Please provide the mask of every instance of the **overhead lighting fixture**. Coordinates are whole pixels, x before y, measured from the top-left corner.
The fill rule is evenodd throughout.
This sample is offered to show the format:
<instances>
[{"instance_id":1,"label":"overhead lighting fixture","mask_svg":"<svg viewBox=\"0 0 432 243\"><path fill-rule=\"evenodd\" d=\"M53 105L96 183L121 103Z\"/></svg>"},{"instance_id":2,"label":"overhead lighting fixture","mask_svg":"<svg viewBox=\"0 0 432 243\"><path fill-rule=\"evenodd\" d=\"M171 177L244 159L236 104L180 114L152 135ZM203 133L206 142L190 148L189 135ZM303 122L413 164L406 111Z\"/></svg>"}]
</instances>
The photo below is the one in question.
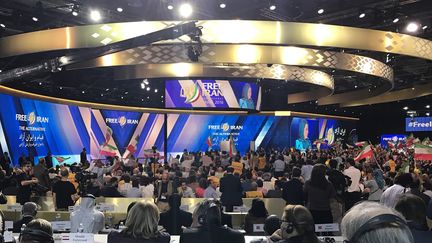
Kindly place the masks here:
<instances>
[{"instance_id":1,"label":"overhead lighting fixture","mask_svg":"<svg viewBox=\"0 0 432 243\"><path fill-rule=\"evenodd\" d=\"M32 17L32 20L35 22L39 21L38 20L38 18L36 17Z\"/></svg>"},{"instance_id":2,"label":"overhead lighting fixture","mask_svg":"<svg viewBox=\"0 0 432 243\"><path fill-rule=\"evenodd\" d=\"M276 5L272 4L269 6L269 8L272 12L273 11L276 9Z\"/></svg>"},{"instance_id":3,"label":"overhead lighting fixture","mask_svg":"<svg viewBox=\"0 0 432 243\"><path fill-rule=\"evenodd\" d=\"M399 22L400 19L399 18L395 18L393 21L393 23L395 23Z\"/></svg>"},{"instance_id":4,"label":"overhead lighting fixture","mask_svg":"<svg viewBox=\"0 0 432 243\"><path fill-rule=\"evenodd\" d=\"M117 10L117 12L123 12L123 8L119 7L115 10Z\"/></svg>"},{"instance_id":5,"label":"overhead lighting fixture","mask_svg":"<svg viewBox=\"0 0 432 243\"><path fill-rule=\"evenodd\" d=\"M408 110L410 108L406 106L402 108L405 110Z\"/></svg>"},{"instance_id":6,"label":"overhead lighting fixture","mask_svg":"<svg viewBox=\"0 0 432 243\"><path fill-rule=\"evenodd\" d=\"M426 105L425 108L429 109L430 107L430 105Z\"/></svg>"},{"instance_id":7,"label":"overhead lighting fixture","mask_svg":"<svg viewBox=\"0 0 432 243\"><path fill-rule=\"evenodd\" d=\"M91 10L90 12L90 16L91 20L96 22L100 21L102 17L100 12L97 10Z\"/></svg>"},{"instance_id":8,"label":"overhead lighting fixture","mask_svg":"<svg viewBox=\"0 0 432 243\"><path fill-rule=\"evenodd\" d=\"M173 5L169 4L167 7L168 10L173 10L174 6L173 8Z\"/></svg>"},{"instance_id":9,"label":"overhead lighting fixture","mask_svg":"<svg viewBox=\"0 0 432 243\"><path fill-rule=\"evenodd\" d=\"M64 88L60 86L59 89L62 90Z\"/></svg>"},{"instance_id":10,"label":"overhead lighting fixture","mask_svg":"<svg viewBox=\"0 0 432 243\"><path fill-rule=\"evenodd\" d=\"M121 95L121 99L124 99L123 95L122 97Z\"/></svg>"},{"instance_id":11,"label":"overhead lighting fixture","mask_svg":"<svg viewBox=\"0 0 432 243\"><path fill-rule=\"evenodd\" d=\"M220 3L219 7L223 9L226 8L226 4L224 3Z\"/></svg>"},{"instance_id":12,"label":"overhead lighting fixture","mask_svg":"<svg viewBox=\"0 0 432 243\"><path fill-rule=\"evenodd\" d=\"M414 22L410 22L407 26L406 29L407 31L412 33L417 31L419 28L419 24Z\"/></svg>"},{"instance_id":13,"label":"overhead lighting fixture","mask_svg":"<svg viewBox=\"0 0 432 243\"><path fill-rule=\"evenodd\" d=\"M155 89L154 92L157 93L158 91L158 89Z\"/></svg>"},{"instance_id":14,"label":"overhead lighting fixture","mask_svg":"<svg viewBox=\"0 0 432 243\"><path fill-rule=\"evenodd\" d=\"M148 87L147 86L146 91L150 91L150 87Z\"/></svg>"},{"instance_id":15,"label":"overhead lighting fixture","mask_svg":"<svg viewBox=\"0 0 432 243\"><path fill-rule=\"evenodd\" d=\"M83 90L82 93L83 94L86 92Z\"/></svg>"},{"instance_id":16,"label":"overhead lighting fixture","mask_svg":"<svg viewBox=\"0 0 432 243\"><path fill-rule=\"evenodd\" d=\"M430 116L430 113L428 112L427 111L426 116Z\"/></svg>"},{"instance_id":17,"label":"overhead lighting fixture","mask_svg":"<svg viewBox=\"0 0 432 243\"><path fill-rule=\"evenodd\" d=\"M78 16L78 12L76 11L72 11L72 15L74 16Z\"/></svg>"},{"instance_id":18,"label":"overhead lighting fixture","mask_svg":"<svg viewBox=\"0 0 432 243\"><path fill-rule=\"evenodd\" d=\"M184 3L180 5L179 9L179 13L181 17L186 18L190 17L192 14L193 10L192 6L188 3Z\"/></svg>"},{"instance_id":19,"label":"overhead lighting fixture","mask_svg":"<svg viewBox=\"0 0 432 243\"><path fill-rule=\"evenodd\" d=\"M359 16L359 18L363 18L367 15L365 13L361 13Z\"/></svg>"},{"instance_id":20,"label":"overhead lighting fixture","mask_svg":"<svg viewBox=\"0 0 432 243\"><path fill-rule=\"evenodd\" d=\"M79 6L76 4L74 4L72 8L72 12L71 12L73 16L78 16L79 14Z\"/></svg>"},{"instance_id":21,"label":"overhead lighting fixture","mask_svg":"<svg viewBox=\"0 0 432 243\"><path fill-rule=\"evenodd\" d=\"M324 9L320 9L316 12L319 14L323 14L324 13Z\"/></svg>"},{"instance_id":22,"label":"overhead lighting fixture","mask_svg":"<svg viewBox=\"0 0 432 243\"><path fill-rule=\"evenodd\" d=\"M2 23L1 22L0 27L5 28L6 27L5 24Z\"/></svg>"},{"instance_id":23,"label":"overhead lighting fixture","mask_svg":"<svg viewBox=\"0 0 432 243\"><path fill-rule=\"evenodd\" d=\"M359 87L356 85L353 87L356 89Z\"/></svg>"},{"instance_id":24,"label":"overhead lighting fixture","mask_svg":"<svg viewBox=\"0 0 432 243\"><path fill-rule=\"evenodd\" d=\"M143 83L147 85L149 84L149 82L147 78L145 79L143 79Z\"/></svg>"},{"instance_id":25,"label":"overhead lighting fixture","mask_svg":"<svg viewBox=\"0 0 432 243\"><path fill-rule=\"evenodd\" d=\"M141 89L145 89L145 83L141 83L140 85Z\"/></svg>"},{"instance_id":26,"label":"overhead lighting fixture","mask_svg":"<svg viewBox=\"0 0 432 243\"><path fill-rule=\"evenodd\" d=\"M425 30L429 27L426 25L425 25L421 28L424 30Z\"/></svg>"}]
</instances>

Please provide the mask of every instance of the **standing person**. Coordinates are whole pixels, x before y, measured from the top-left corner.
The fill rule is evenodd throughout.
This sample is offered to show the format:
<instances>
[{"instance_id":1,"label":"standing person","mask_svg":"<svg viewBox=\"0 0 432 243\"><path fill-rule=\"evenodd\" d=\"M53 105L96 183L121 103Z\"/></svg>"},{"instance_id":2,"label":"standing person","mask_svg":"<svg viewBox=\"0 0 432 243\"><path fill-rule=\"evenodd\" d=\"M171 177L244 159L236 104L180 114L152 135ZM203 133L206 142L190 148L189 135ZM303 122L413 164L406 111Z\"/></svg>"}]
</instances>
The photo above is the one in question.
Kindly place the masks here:
<instances>
[{"instance_id":1,"label":"standing person","mask_svg":"<svg viewBox=\"0 0 432 243\"><path fill-rule=\"evenodd\" d=\"M52 156L51 152L48 152L44 159L45 159L45 164L47 169L50 169L54 167L53 165Z\"/></svg>"},{"instance_id":2,"label":"standing person","mask_svg":"<svg viewBox=\"0 0 432 243\"><path fill-rule=\"evenodd\" d=\"M227 169L227 173L220 181L220 192L222 193L221 198L222 205L226 207L226 211L230 212L233 210L233 206L240 206L244 203L242 201L242 197L243 189L239 177L233 175L234 169L233 167L228 167Z\"/></svg>"},{"instance_id":3,"label":"standing person","mask_svg":"<svg viewBox=\"0 0 432 243\"><path fill-rule=\"evenodd\" d=\"M351 178L351 185L349 186L347 190L345 202L345 206L346 210L348 210L355 204L361 200L361 195L362 195L360 187L361 171L355 167L355 163L354 159L348 157L346 165L346 169L344 170L343 174Z\"/></svg>"},{"instance_id":4,"label":"standing person","mask_svg":"<svg viewBox=\"0 0 432 243\"><path fill-rule=\"evenodd\" d=\"M274 175L274 177L278 178L283 176L285 168L285 163L282 155L279 155L277 160L273 163Z\"/></svg>"},{"instance_id":5,"label":"standing person","mask_svg":"<svg viewBox=\"0 0 432 243\"><path fill-rule=\"evenodd\" d=\"M297 205L304 205L303 183L300 179L301 174L301 170L297 167L294 167L292 171L292 179L287 182L279 182L280 185L281 183L282 191L282 197L286 202L286 204Z\"/></svg>"},{"instance_id":6,"label":"standing person","mask_svg":"<svg viewBox=\"0 0 432 243\"><path fill-rule=\"evenodd\" d=\"M68 210L69 206L73 206L78 198L77 192L75 187L74 186L69 180L69 172L66 168L62 168L60 172L61 178L61 180L55 183L52 188L53 198L55 210Z\"/></svg>"},{"instance_id":7,"label":"standing person","mask_svg":"<svg viewBox=\"0 0 432 243\"><path fill-rule=\"evenodd\" d=\"M218 194L216 190L217 188L217 184L215 180L210 179L209 178L208 183L209 181L208 186L205 190L204 194L204 198L211 198L216 199L218 198Z\"/></svg>"},{"instance_id":8,"label":"standing person","mask_svg":"<svg viewBox=\"0 0 432 243\"><path fill-rule=\"evenodd\" d=\"M335 198L336 194L335 190L332 184L325 178L326 172L326 166L322 164L315 164L313 168L311 175L311 179L307 181L304 186L304 191L306 199L306 203L307 207L310 211L316 224L320 224L333 223L333 218L330 205L330 199Z\"/></svg>"},{"instance_id":9,"label":"standing person","mask_svg":"<svg viewBox=\"0 0 432 243\"><path fill-rule=\"evenodd\" d=\"M380 201L383 204L388 207L393 208L394 208L400 196L407 192L409 192L409 188L413 181L413 179L410 173L404 173L395 177L394 181L394 185L391 186L385 190L381 196Z\"/></svg>"},{"instance_id":10,"label":"standing person","mask_svg":"<svg viewBox=\"0 0 432 243\"><path fill-rule=\"evenodd\" d=\"M40 185L41 185L47 188L50 188L50 181L48 173L48 170L46 166L46 162L44 158L39 158L38 164L33 168L33 172L34 176L38 179ZM44 192L43 194L45 194Z\"/></svg>"},{"instance_id":11,"label":"standing person","mask_svg":"<svg viewBox=\"0 0 432 243\"><path fill-rule=\"evenodd\" d=\"M377 182L374 177L373 175L373 171L372 169L368 169L366 172L366 176L367 180L364 183L365 186L364 193L368 193L368 200L371 201L379 202L382 194L383 193L382 189L378 186Z\"/></svg>"},{"instance_id":12,"label":"standing person","mask_svg":"<svg viewBox=\"0 0 432 243\"><path fill-rule=\"evenodd\" d=\"M306 181L310 179L311 174L313 167L313 161L308 159L307 161L306 159L306 165L303 165L301 168L301 176L303 177L304 181Z\"/></svg>"},{"instance_id":13,"label":"standing person","mask_svg":"<svg viewBox=\"0 0 432 243\"><path fill-rule=\"evenodd\" d=\"M17 176L17 180L18 188L17 192L16 201L22 205L24 205L25 202L29 202L31 197L31 186L36 184L39 182L38 179L33 177L32 172L32 166L30 162L26 161L27 162L23 162L22 170L23 172Z\"/></svg>"},{"instance_id":14,"label":"standing person","mask_svg":"<svg viewBox=\"0 0 432 243\"><path fill-rule=\"evenodd\" d=\"M9 156L8 152L4 152L2 156L0 156L0 166L6 171L6 175L9 176L11 173L11 160Z\"/></svg>"},{"instance_id":15,"label":"standing person","mask_svg":"<svg viewBox=\"0 0 432 243\"><path fill-rule=\"evenodd\" d=\"M88 163L87 158L86 148L83 148L82 152L80 154L80 162L82 165L86 165Z\"/></svg>"},{"instance_id":16,"label":"standing person","mask_svg":"<svg viewBox=\"0 0 432 243\"><path fill-rule=\"evenodd\" d=\"M179 235L182 231L182 227L190 227L192 223L192 214L188 212L184 211L180 209L181 201L181 196L175 193L169 197L169 203L170 209L166 212L160 214L160 218L159 225L162 225L166 229L169 234L174 235Z\"/></svg>"},{"instance_id":17,"label":"standing person","mask_svg":"<svg viewBox=\"0 0 432 243\"><path fill-rule=\"evenodd\" d=\"M168 197L172 195L172 194L176 192L174 190L176 189L172 180L169 180L169 176L168 172L164 171L162 175L161 180L157 182L156 191L157 189L157 200L159 209L163 212L167 211L169 206L168 203Z\"/></svg>"}]
</instances>

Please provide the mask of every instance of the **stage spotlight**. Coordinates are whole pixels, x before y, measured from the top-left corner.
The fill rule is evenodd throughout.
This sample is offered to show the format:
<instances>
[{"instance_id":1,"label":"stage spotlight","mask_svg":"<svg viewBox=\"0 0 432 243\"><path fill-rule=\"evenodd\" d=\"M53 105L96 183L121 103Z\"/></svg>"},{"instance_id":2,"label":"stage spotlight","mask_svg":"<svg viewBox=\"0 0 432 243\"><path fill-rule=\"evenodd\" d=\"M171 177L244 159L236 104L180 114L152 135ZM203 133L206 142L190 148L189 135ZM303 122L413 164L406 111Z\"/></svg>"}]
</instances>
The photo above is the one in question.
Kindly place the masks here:
<instances>
[{"instance_id":1,"label":"stage spotlight","mask_svg":"<svg viewBox=\"0 0 432 243\"><path fill-rule=\"evenodd\" d=\"M430 107L430 105L426 105L425 108L429 109Z\"/></svg>"},{"instance_id":2,"label":"stage spotlight","mask_svg":"<svg viewBox=\"0 0 432 243\"><path fill-rule=\"evenodd\" d=\"M405 110L408 110L410 108L406 106L402 108Z\"/></svg>"},{"instance_id":3,"label":"stage spotlight","mask_svg":"<svg viewBox=\"0 0 432 243\"><path fill-rule=\"evenodd\" d=\"M150 91L150 87L148 87L147 86L146 91Z\"/></svg>"},{"instance_id":4,"label":"stage spotlight","mask_svg":"<svg viewBox=\"0 0 432 243\"><path fill-rule=\"evenodd\" d=\"M35 22L39 21L38 20L38 18L36 17L32 17L32 20Z\"/></svg>"},{"instance_id":5,"label":"stage spotlight","mask_svg":"<svg viewBox=\"0 0 432 243\"><path fill-rule=\"evenodd\" d=\"M363 18L367 15L365 13L361 13L359 16L359 18Z\"/></svg>"},{"instance_id":6,"label":"stage spotlight","mask_svg":"<svg viewBox=\"0 0 432 243\"><path fill-rule=\"evenodd\" d=\"M86 92L83 90L82 93L83 94Z\"/></svg>"},{"instance_id":7,"label":"stage spotlight","mask_svg":"<svg viewBox=\"0 0 432 243\"><path fill-rule=\"evenodd\" d=\"M223 9L226 8L226 4L224 3L220 3L219 7Z\"/></svg>"},{"instance_id":8,"label":"stage spotlight","mask_svg":"<svg viewBox=\"0 0 432 243\"><path fill-rule=\"evenodd\" d=\"M425 30L429 27L426 25L425 25L421 28L424 30Z\"/></svg>"},{"instance_id":9,"label":"stage spotlight","mask_svg":"<svg viewBox=\"0 0 432 243\"><path fill-rule=\"evenodd\" d=\"M74 11L72 11L72 15L74 16L78 16L78 12Z\"/></svg>"},{"instance_id":10,"label":"stage spotlight","mask_svg":"<svg viewBox=\"0 0 432 243\"><path fill-rule=\"evenodd\" d=\"M0 27L5 28L6 27L5 24L1 23L3 24L0 24Z\"/></svg>"},{"instance_id":11,"label":"stage spotlight","mask_svg":"<svg viewBox=\"0 0 432 243\"><path fill-rule=\"evenodd\" d=\"M179 8L179 12L182 17L187 18L191 16L193 11L193 10L192 6L188 3L183 3Z\"/></svg>"},{"instance_id":12,"label":"stage spotlight","mask_svg":"<svg viewBox=\"0 0 432 243\"><path fill-rule=\"evenodd\" d=\"M430 113L428 112L427 111L426 116L430 116Z\"/></svg>"},{"instance_id":13,"label":"stage spotlight","mask_svg":"<svg viewBox=\"0 0 432 243\"><path fill-rule=\"evenodd\" d=\"M145 84L144 83L140 83L140 85L141 89L145 89Z\"/></svg>"},{"instance_id":14,"label":"stage spotlight","mask_svg":"<svg viewBox=\"0 0 432 243\"><path fill-rule=\"evenodd\" d=\"M143 83L147 85L149 84L149 82L147 78L145 78L144 80L143 78Z\"/></svg>"},{"instance_id":15,"label":"stage spotlight","mask_svg":"<svg viewBox=\"0 0 432 243\"><path fill-rule=\"evenodd\" d=\"M155 89L154 92L157 93L158 91L158 89Z\"/></svg>"},{"instance_id":16,"label":"stage spotlight","mask_svg":"<svg viewBox=\"0 0 432 243\"><path fill-rule=\"evenodd\" d=\"M320 9L316 12L319 14L323 14L324 13L324 9Z\"/></svg>"},{"instance_id":17,"label":"stage spotlight","mask_svg":"<svg viewBox=\"0 0 432 243\"><path fill-rule=\"evenodd\" d=\"M119 7L117 8L117 12L123 12L123 8Z\"/></svg>"},{"instance_id":18,"label":"stage spotlight","mask_svg":"<svg viewBox=\"0 0 432 243\"><path fill-rule=\"evenodd\" d=\"M419 28L419 24L414 22L410 22L406 27L406 29L407 31L412 33L417 31Z\"/></svg>"},{"instance_id":19,"label":"stage spotlight","mask_svg":"<svg viewBox=\"0 0 432 243\"><path fill-rule=\"evenodd\" d=\"M173 5L169 4L167 7L168 10L173 10L174 6L173 8Z\"/></svg>"},{"instance_id":20,"label":"stage spotlight","mask_svg":"<svg viewBox=\"0 0 432 243\"><path fill-rule=\"evenodd\" d=\"M96 22L100 21L102 17L100 12L97 10L91 10L90 12L90 16L91 20Z\"/></svg>"},{"instance_id":21,"label":"stage spotlight","mask_svg":"<svg viewBox=\"0 0 432 243\"><path fill-rule=\"evenodd\" d=\"M399 22L400 19L399 18L395 18L393 21L393 23L395 23Z\"/></svg>"},{"instance_id":22,"label":"stage spotlight","mask_svg":"<svg viewBox=\"0 0 432 243\"><path fill-rule=\"evenodd\" d=\"M74 4L72 8L72 12L71 12L73 16L78 16L79 14L79 6L75 4Z\"/></svg>"}]
</instances>

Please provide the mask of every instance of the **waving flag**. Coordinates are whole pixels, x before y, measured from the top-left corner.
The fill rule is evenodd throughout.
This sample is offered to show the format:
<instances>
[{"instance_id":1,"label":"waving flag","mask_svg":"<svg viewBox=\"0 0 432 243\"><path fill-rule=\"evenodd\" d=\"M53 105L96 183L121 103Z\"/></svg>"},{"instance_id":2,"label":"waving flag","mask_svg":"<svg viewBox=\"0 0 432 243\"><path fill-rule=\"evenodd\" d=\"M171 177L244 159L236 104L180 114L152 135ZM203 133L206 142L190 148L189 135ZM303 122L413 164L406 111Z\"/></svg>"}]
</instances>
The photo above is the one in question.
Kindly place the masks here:
<instances>
[{"instance_id":1,"label":"waving flag","mask_svg":"<svg viewBox=\"0 0 432 243\"><path fill-rule=\"evenodd\" d=\"M139 139L139 135L137 135L130 143L127 147L127 150L132 154L137 150L137 146Z\"/></svg>"},{"instance_id":2,"label":"waving flag","mask_svg":"<svg viewBox=\"0 0 432 243\"><path fill-rule=\"evenodd\" d=\"M359 141L361 142L356 142L355 145L356 146L360 147L365 145L366 144L368 143L365 141Z\"/></svg>"},{"instance_id":3,"label":"waving flag","mask_svg":"<svg viewBox=\"0 0 432 243\"><path fill-rule=\"evenodd\" d=\"M101 145L100 152L101 155L110 156L114 156L118 154L118 149L112 139L112 133L113 133L111 128L107 126L107 129L105 137L105 142Z\"/></svg>"},{"instance_id":4,"label":"waving flag","mask_svg":"<svg viewBox=\"0 0 432 243\"><path fill-rule=\"evenodd\" d=\"M373 156L373 150L371 145L366 145L368 146L364 146L364 148L362 150L357 156L354 160L357 161L367 158L369 158Z\"/></svg>"},{"instance_id":5,"label":"waving flag","mask_svg":"<svg viewBox=\"0 0 432 243\"><path fill-rule=\"evenodd\" d=\"M53 156L58 162L60 164L66 161L72 157L67 157L57 156Z\"/></svg>"},{"instance_id":6,"label":"waving flag","mask_svg":"<svg viewBox=\"0 0 432 243\"><path fill-rule=\"evenodd\" d=\"M212 143L211 136L208 136L207 140L206 138L206 143L210 149L212 147Z\"/></svg>"},{"instance_id":7,"label":"waving flag","mask_svg":"<svg viewBox=\"0 0 432 243\"><path fill-rule=\"evenodd\" d=\"M414 159L417 160L431 160L432 162L432 147L427 146L422 144L415 144L414 151Z\"/></svg>"}]
</instances>

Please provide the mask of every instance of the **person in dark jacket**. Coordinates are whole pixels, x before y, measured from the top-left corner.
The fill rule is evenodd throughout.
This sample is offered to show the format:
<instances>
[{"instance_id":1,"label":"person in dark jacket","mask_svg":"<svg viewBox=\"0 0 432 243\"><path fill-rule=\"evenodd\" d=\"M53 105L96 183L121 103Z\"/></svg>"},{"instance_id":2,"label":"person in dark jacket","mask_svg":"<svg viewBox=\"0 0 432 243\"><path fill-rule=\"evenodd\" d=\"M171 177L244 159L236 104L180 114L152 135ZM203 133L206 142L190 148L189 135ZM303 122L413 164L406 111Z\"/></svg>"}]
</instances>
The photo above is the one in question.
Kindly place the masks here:
<instances>
[{"instance_id":1,"label":"person in dark jacket","mask_svg":"<svg viewBox=\"0 0 432 243\"><path fill-rule=\"evenodd\" d=\"M174 235L179 235L182 231L182 227L190 227L192 223L192 214L184 211L180 209L181 202L181 198L179 194L174 193L169 197L168 201L170 208L167 212L161 213L160 218L159 224L165 228L169 234Z\"/></svg>"},{"instance_id":2,"label":"person in dark jacket","mask_svg":"<svg viewBox=\"0 0 432 243\"><path fill-rule=\"evenodd\" d=\"M268 215L268 212L263 201L258 198L256 198L252 200L252 206L245 217L244 225L245 225L244 229L245 229L247 235L262 235L264 231L264 227L262 227L259 231L255 225L260 225L264 226L265 221Z\"/></svg>"},{"instance_id":3,"label":"person in dark jacket","mask_svg":"<svg viewBox=\"0 0 432 243\"><path fill-rule=\"evenodd\" d=\"M117 231L111 231L108 236L108 243L170 243L170 235L166 233L162 232L158 230L159 215L159 211L156 205L152 202L145 202L141 201L136 203L132 208L126 219L126 228L119 232Z\"/></svg>"},{"instance_id":4,"label":"person in dark jacket","mask_svg":"<svg viewBox=\"0 0 432 243\"><path fill-rule=\"evenodd\" d=\"M290 181L283 183L282 184L282 197L286 202L286 204L299 205L304 205L303 188L303 184L301 180L300 179L301 171L298 167L294 167L292 171L292 177Z\"/></svg>"},{"instance_id":5,"label":"person in dark jacket","mask_svg":"<svg viewBox=\"0 0 432 243\"><path fill-rule=\"evenodd\" d=\"M407 193L400 196L396 204L395 209L403 215L407 221L408 227L409 227L414 238L414 243L423 243L430 242L430 239L432 239L432 231L430 231L427 224L426 215L426 205L423 199L415 195Z\"/></svg>"},{"instance_id":6,"label":"person in dark jacket","mask_svg":"<svg viewBox=\"0 0 432 243\"><path fill-rule=\"evenodd\" d=\"M199 203L194 212L193 216L193 220L192 227L184 230L180 236L180 243L244 243L245 241L244 236L239 232L232 229L221 224L221 213L220 208L217 201L213 200L206 200Z\"/></svg>"},{"instance_id":7,"label":"person in dark jacket","mask_svg":"<svg viewBox=\"0 0 432 243\"><path fill-rule=\"evenodd\" d=\"M100 196L107 197L123 197L117 189L117 184L118 180L116 177L112 177L106 185L102 187L101 191L100 192Z\"/></svg>"},{"instance_id":8,"label":"person in dark jacket","mask_svg":"<svg viewBox=\"0 0 432 243\"><path fill-rule=\"evenodd\" d=\"M20 233L23 225L27 225L28 223L34 219L37 213L37 204L33 202L27 202L23 205L22 210L22 218L17 221L13 223L13 233Z\"/></svg>"},{"instance_id":9,"label":"person in dark jacket","mask_svg":"<svg viewBox=\"0 0 432 243\"><path fill-rule=\"evenodd\" d=\"M240 206L243 204L242 197L243 189L239 177L233 175L234 170L235 169L231 166L227 168L227 173L220 181L220 192L222 193L221 198L222 205L227 209L225 210L229 212L233 210L233 206Z\"/></svg>"}]
</instances>

